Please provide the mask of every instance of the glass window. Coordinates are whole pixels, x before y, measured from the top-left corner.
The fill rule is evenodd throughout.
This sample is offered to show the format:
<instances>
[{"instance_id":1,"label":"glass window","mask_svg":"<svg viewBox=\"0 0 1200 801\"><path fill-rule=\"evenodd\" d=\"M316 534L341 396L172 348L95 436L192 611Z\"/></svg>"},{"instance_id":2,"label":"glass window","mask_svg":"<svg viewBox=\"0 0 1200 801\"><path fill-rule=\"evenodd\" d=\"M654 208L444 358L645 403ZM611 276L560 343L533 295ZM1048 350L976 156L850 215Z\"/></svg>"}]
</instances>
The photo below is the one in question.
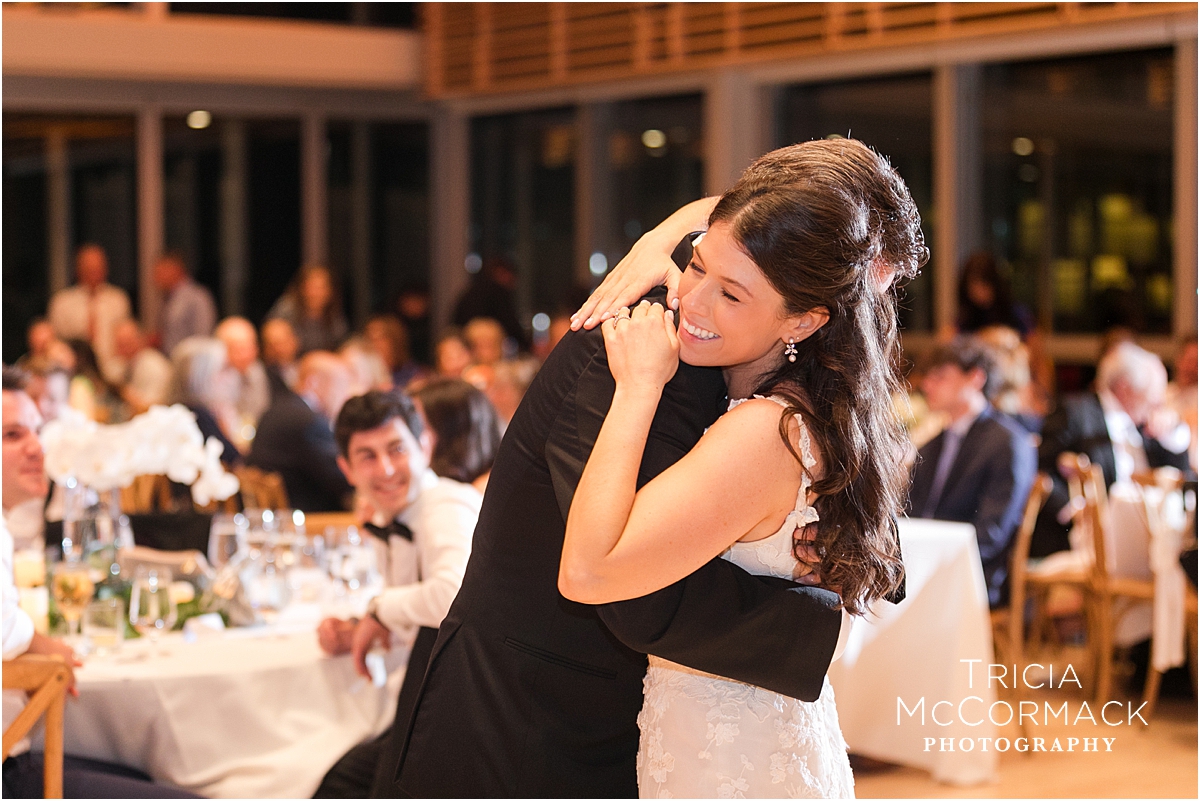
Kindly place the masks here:
<instances>
[{"instance_id":1,"label":"glass window","mask_svg":"<svg viewBox=\"0 0 1200 801\"><path fill-rule=\"evenodd\" d=\"M268 2L183 2L169 4L170 13L272 18L318 22L342 23L399 28L412 28L416 26L416 3L392 2Z\"/></svg>"},{"instance_id":2,"label":"glass window","mask_svg":"<svg viewBox=\"0 0 1200 801\"><path fill-rule=\"evenodd\" d=\"M626 101L613 104L612 127L608 135L608 152L612 229L607 239L607 265L614 266L644 232L654 227L679 207L704 196L703 100L700 94Z\"/></svg>"},{"instance_id":3,"label":"glass window","mask_svg":"<svg viewBox=\"0 0 1200 801\"><path fill-rule=\"evenodd\" d=\"M300 123L294 120L263 120L246 123L247 151L248 259L244 309L245 315L254 322L261 322L277 299L282 295L300 265L301 249Z\"/></svg>"},{"instance_id":4,"label":"glass window","mask_svg":"<svg viewBox=\"0 0 1200 801\"><path fill-rule=\"evenodd\" d=\"M932 78L926 74L790 86L782 92L778 142L779 146L826 137L852 137L862 141L889 159L906 182L922 216L922 226L927 244L932 242ZM901 325L908 330L927 331L932 328L932 280L927 266L918 278L906 285L901 310Z\"/></svg>"},{"instance_id":5,"label":"glass window","mask_svg":"<svg viewBox=\"0 0 1200 801\"><path fill-rule=\"evenodd\" d=\"M204 127L192 128L184 117L169 117L163 120L164 175L163 182L165 250L179 252L196 281L208 288L221 309L221 246L220 235L222 159L219 122L210 117L202 119L192 118L192 126L204 122Z\"/></svg>"},{"instance_id":6,"label":"glass window","mask_svg":"<svg viewBox=\"0 0 1200 801\"><path fill-rule=\"evenodd\" d=\"M472 190L471 252L466 265L468 271L500 284L514 295L517 315L527 333L533 313L554 311L570 293L573 284L576 132L574 110L562 109L473 119L471 128ZM511 280L504 273L515 277L515 286L510 289L502 285Z\"/></svg>"},{"instance_id":7,"label":"glass window","mask_svg":"<svg viewBox=\"0 0 1200 801\"><path fill-rule=\"evenodd\" d=\"M1155 50L1033 62L996 64L985 67L983 96L984 204L990 248L1011 273L1015 298L1035 311L1041 324L1062 332L1100 332L1118 324L1140 332L1169 333L1172 307L1172 237L1173 51Z\"/></svg>"}]
</instances>

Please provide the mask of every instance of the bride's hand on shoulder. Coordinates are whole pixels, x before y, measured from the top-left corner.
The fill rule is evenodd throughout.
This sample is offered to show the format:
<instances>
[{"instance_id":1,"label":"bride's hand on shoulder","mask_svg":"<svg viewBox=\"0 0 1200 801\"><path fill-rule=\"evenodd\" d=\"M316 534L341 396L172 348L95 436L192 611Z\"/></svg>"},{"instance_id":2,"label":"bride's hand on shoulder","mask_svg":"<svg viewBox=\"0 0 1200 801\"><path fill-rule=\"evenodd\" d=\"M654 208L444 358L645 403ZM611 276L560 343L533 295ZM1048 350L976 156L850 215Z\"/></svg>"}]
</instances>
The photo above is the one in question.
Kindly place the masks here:
<instances>
[{"instance_id":1,"label":"bride's hand on shoulder","mask_svg":"<svg viewBox=\"0 0 1200 801\"><path fill-rule=\"evenodd\" d=\"M674 314L660 305L644 301L631 311L623 309L603 324L602 329L609 366L618 387L661 389L675 374L679 361L679 340L674 324Z\"/></svg>"}]
</instances>

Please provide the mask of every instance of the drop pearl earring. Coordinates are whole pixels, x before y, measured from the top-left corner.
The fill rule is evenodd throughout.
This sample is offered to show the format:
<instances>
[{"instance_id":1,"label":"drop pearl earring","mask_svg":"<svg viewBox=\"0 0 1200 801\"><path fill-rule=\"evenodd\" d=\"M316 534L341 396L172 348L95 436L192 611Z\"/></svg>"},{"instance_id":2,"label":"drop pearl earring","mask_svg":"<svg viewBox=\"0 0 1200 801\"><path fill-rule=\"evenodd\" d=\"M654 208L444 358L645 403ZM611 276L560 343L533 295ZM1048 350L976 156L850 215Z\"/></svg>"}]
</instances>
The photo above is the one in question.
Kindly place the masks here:
<instances>
[{"instance_id":1,"label":"drop pearl earring","mask_svg":"<svg viewBox=\"0 0 1200 801\"><path fill-rule=\"evenodd\" d=\"M798 351L793 339L789 339L784 349L784 353L790 363L794 363L796 360Z\"/></svg>"}]
</instances>

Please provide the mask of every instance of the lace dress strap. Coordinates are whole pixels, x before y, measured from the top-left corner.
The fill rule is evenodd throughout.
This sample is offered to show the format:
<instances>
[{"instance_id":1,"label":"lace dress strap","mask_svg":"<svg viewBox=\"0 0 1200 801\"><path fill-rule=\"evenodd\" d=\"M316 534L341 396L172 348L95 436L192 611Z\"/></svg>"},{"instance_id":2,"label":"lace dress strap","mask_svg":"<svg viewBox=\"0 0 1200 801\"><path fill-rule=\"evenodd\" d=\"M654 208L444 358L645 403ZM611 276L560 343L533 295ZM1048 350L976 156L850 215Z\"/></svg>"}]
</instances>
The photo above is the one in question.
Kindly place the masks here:
<instances>
[{"instance_id":1,"label":"lace dress strap","mask_svg":"<svg viewBox=\"0 0 1200 801\"><path fill-rule=\"evenodd\" d=\"M802 468L801 482L794 511L788 517L788 522L794 524L796 529L819 521L819 514L808 502L808 493L812 483L812 471L817 462L812 452L811 439L806 425L801 414L797 412L792 415L797 424L799 432L799 446ZM766 396L754 395L752 399L763 399L770 400L786 409L791 407L789 402L781 396L775 395ZM751 398L731 400L728 409L732 409Z\"/></svg>"}]
</instances>

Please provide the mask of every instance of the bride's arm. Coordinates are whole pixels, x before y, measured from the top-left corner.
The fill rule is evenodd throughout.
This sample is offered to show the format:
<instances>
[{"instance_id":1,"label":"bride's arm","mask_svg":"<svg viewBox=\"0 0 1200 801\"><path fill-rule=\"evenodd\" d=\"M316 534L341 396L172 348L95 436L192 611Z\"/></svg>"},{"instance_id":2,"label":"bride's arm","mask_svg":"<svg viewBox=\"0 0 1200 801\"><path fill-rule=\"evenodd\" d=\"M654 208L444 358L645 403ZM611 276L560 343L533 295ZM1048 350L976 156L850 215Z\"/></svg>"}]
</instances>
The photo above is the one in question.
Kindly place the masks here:
<instances>
[{"instance_id":1,"label":"bride's arm","mask_svg":"<svg viewBox=\"0 0 1200 801\"><path fill-rule=\"evenodd\" d=\"M584 304L572 317L572 330L589 329L611 317L619 308L633 304L655 286L664 285L668 287L668 306L677 308L677 289L681 272L671 257L680 240L691 232L706 230L708 218L720 197L714 196L694 201L680 208L661 223L642 236L592 293Z\"/></svg>"},{"instance_id":2,"label":"bride's arm","mask_svg":"<svg viewBox=\"0 0 1200 801\"><path fill-rule=\"evenodd\" d=\"M771 515L792 503L800 469L778 436L779 407L771 401L748 402L719 420L693 450L637 492L637 473L646 439L663 387L675 369L662 370L665 351L675 360L674 330L660 308L642 305L631 320L605 324L604 332L609 361L617 386L614 399L577 488L568 517L559 577L559 590L570 600L593 604L608 603L646 595L687 576L748 533L764 536L773 532Z\"/></svg>"}]
</instances>

